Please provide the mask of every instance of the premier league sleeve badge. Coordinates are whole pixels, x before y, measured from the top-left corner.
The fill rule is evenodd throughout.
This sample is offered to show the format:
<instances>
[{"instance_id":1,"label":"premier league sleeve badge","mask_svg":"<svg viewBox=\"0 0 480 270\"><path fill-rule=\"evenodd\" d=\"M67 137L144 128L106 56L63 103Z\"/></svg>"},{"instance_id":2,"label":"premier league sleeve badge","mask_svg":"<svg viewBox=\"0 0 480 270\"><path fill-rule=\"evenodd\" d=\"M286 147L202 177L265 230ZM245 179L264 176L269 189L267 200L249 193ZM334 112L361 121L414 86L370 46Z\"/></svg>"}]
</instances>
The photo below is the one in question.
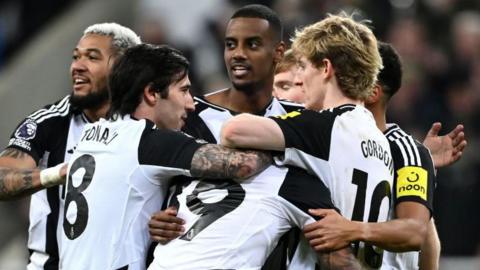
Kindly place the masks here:
<instances>
[{"instance_id":1,"label":"premier league sleeve badge","mask_svg":"<svg viewBox=\"0 0 480 270\"><path fill-rule=\"evenodd\" d=\"M19 139L25 140L29 140L35 137L37 129L37 125L32 119L28 118L18 127L15 133L15 137Z\"/></svg>"}]
</instances>

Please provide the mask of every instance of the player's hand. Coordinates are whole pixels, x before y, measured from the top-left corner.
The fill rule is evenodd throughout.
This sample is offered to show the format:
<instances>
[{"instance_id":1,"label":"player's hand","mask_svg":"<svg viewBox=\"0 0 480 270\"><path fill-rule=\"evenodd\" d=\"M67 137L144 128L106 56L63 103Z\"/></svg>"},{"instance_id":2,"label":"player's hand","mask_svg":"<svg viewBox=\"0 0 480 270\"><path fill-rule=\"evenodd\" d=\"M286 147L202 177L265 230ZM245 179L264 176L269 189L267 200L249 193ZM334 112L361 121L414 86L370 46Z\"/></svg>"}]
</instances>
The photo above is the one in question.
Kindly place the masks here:
<instances>
[{"instance_id":1,"label":"player's hand","mask_svg":"<svg viewBox=\"0 0 480 270\"><path fill-rule=\"evenodd\" d=\"M447 135L439 136L438 134L442 126L440 122L435 122L432 126L428 132L424 140L423 144L430 150L435 167L438 168L446 166L452 164L460 159L467 144L467 142L465 139L464 129L463 125L458 125L451 131Z\"/></svg>"},{"instance_id":2,"label":"player's hand","mask_svg":"<svg viewBox=\"0 0 480 270\"><path fill-rule=\"evenodd\" d=\"M349 245L351 241L352 222L348 220L332 209L309 209L309 213L315 216L321 217L321 219L304 227L303 231L307 240L309 240L310 245L316 252L331 252L345 247Z\"/></svg>"},{"instance_id":3,"label":"player's hand","mask_svg":"<svg viewBox=\"0 0 480 270\"><path fill-rule=\"evenodd\" d=\"M63 163L65 164L61 167L60 172L60 177L61 177L64 179L63 182L64 180L63 184L65 184L65 182L67 174L68 167L68 163Z\"/></svg>"},{"instance_id":4,"label":"player's hand","mask_svg":"<svg viewBox=\"0 0 480 270\"><path fill-rule=\"evenodd\" d=\"M180 236L184 233L184 229L183 224L185 223L184 220L176 217L177 211L175 207L169 207L163 211L157 212L153 214L149 222L149 232L151 237L153 241L159 242L161 244L166 244L172 240Z\"/></svg>"},{"instance_id":5,"label":"player's hand","mask_svg":"<svg viewBox=\"0 0 480 270\"><path fill-rule=\"evenodd\" d=\"M68 163L61 163L57 165L56 166L44 169L40 171L39 176L39 180L42 186L46 188L63 184L65 184L66 180L67 171L68 165Z\"/></svg>"}]
</instances>

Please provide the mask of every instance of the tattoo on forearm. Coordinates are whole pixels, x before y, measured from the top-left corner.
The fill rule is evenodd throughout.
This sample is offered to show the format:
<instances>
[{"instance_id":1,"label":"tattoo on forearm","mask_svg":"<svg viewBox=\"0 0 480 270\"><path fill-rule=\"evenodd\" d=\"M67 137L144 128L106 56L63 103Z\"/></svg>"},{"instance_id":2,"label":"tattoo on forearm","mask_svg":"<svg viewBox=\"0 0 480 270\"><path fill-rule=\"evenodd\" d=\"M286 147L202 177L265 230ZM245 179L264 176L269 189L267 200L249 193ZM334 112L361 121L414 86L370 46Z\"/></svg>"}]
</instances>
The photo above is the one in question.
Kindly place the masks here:
<instances>
[{"instance_id":1,"label":"tattoo on forearm","mask_svg":"<svg viewBox=\"0 0 480 270\"><path fill-rule=\"evenodd\" d=\"M0 157L9 157L13 158L20 159L24 158L28 154L22 151L15 149L11 148L7 148L9 149L6 149L2 152L0 153Z\"/></svg>"},{"instance_id":2,"label":"tattoo on forearm","mask_svg":"<svg viewBox=\"0 0 480 270\"><path fill-rule=\"evenodd\" d=\"M7 168L0 168L0 200L13 199L22 195L27 194L33 193L36 189L33 184L34 174L38 174L38 170L37 172L30 170L19 170Z\"/></svg>"},{"instance_id":3,"label":"tattoo on forearm","mask_svg":"<svg viewBox=\"0 0 480 270\"><path fill-rule=\"evenodd\" d=\"M359 262L353 254L350 248L345 248L340 250L332 252L324 253L317 253L318 262L319 266L320 264L320 269L328 269L334 270L338 269L345 270L351 270L362 269L362 268Z\"/></svg>"},{"instance_id":4,"label":"tattoo on forearm","mask_svg":"<svg viewBox=\"0 0 480 270\"><path fill-rule=\"evenodd\" d=\"M197 177L220 178L247 178L261 171L273 162L271 155L265 152L249 150L239 150L227 148L220 145L206 144L196 151L192 160L191 169L191 175Z\"/></svg>"}]
</instances>

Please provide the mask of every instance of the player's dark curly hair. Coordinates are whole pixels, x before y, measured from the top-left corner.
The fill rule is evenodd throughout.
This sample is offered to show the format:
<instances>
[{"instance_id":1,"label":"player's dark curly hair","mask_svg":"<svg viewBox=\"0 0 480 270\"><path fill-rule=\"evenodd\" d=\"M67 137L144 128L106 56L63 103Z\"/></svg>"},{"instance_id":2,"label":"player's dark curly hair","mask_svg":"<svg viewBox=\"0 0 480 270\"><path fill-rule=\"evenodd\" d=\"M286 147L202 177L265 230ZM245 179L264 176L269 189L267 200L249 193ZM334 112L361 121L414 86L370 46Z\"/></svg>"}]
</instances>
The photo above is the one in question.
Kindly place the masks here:
<instances>
[{"instance_id":1,"label":"player's dark curly hair","mask_svg":"<svg viewBox=\"0 0 480 270\"><path fill-rule=\"evenodd\" d=\"M263 19L268 21L271 28L272 28L276 38L278 42L283 40L283 26L281 21L277 13L268 7L263 5L256 4L252 4L248 5L242 7L235 11L235 12L231 17L231 19L238 18L258 18Z\"/></svg>"},{"instance_id":2,"label":"player's dark curly hair","mask_svg":"<svg viewBox=\"0 0 480 270\"><path fill-rule=\"evenodd\" d=\"M400 58L396 51L390 44L383 42L378 42L378 46L379 50L383 63L383 68L380 72L378 76L378 82L382 87L388 101L398 90L401 86L402 78L402 67Z\"/></svg>"},{"instance_id":3,"label":"player's dark curly hair","mask_svg":"<svg viewBox=\"0 0 480 270\"><path fill-rule=\"evenodd\" d=\"M113 66L109 79L109 86L111 101L111 106L108 115L110 117L115 114L125 115L133 113L140 103L145 87L151 85L153 89L159 92L162 98L167 98L169 85L180 81L188 75L189 62L180 51L165 45L142 44L129 48L125 53Z\"/></svg>"}]
</instances>

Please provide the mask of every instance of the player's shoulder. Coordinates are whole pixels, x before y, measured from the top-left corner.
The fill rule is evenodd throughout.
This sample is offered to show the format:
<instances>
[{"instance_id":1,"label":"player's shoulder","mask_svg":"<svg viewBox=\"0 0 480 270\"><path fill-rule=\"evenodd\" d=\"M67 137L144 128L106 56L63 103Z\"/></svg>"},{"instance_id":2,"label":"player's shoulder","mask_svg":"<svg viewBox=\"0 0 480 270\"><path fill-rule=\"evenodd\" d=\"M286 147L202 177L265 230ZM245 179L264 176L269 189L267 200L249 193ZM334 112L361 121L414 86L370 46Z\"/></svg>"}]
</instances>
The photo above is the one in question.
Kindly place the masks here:
<instances>
[{"instance_id":1,"label":"player's shoulder","mask_svg":"<svg viewBox=\"0 0 480 270\"><path fill-rule=\"evenodd\" d=\"M59 119L68 118L74 110L73 109L70 102L70 96L68 95L63 98L51 104L47 105L40 109L35 111L28 115L25 121L31 123L40 124L48 120L52 120Z\"/></svg>"},{"instance_id":2,"label":"player's shoulder","mask_svg":"<svg viewBox=\"0 0 480 270\"><path fill-rule=\"evenodd\" d=\"M210 109L216 111L223 112L228 111L227 109L223 107L210 102L204 97L206 96L194 96L195 111L192 113L198 114L206 110Z\"/></svg>"},{"instance_id":3,"label":"player's shoulder","mask_svg":"<svg viewBox=\"0 0 480 270\"><path fill-rule=\"evenodd\" d=\"M301 114L305 116L310 117L327 120L332 122L336 120L336 118L354 110L355 110L356 106L351 104L346 104L340 106L317 111L307 109L301 110Z\"/></svg>"},{"instance_id":4,"label":"player's shoulder","mask_svg":"<svg viewBox=\"0 0 480 270\"><path fill-rule=\"evenodd\" d=\"M345 104L339 106L325 109L318 111L305 110L305 112L311 111L310 112L310 114L314 115L316 113L321 116L333 119L339 116L341 116L349 112L351 112L355 110L358 106L357 106L353 104Z\"/></svg>"},{"instance_id":5,"label":"player's shoulder","mask_svg":"<svg viewBox=\"0 0 480 270\"><path fill-rule=\"evenodd\" d=\"M403 130L401 127L396 124L387 124L387 129L384 133L390 145L394 159L398 162L401 158L404 162L400 162L405 166L420 166L427 161L431 161L431 157L429 149L422 144L411 135Z\"/></svg>"},{"instance_id":6,"label":"player's shoulder","mask_svg":"<svg viewBox=\"0 0 480 270\"><path fill-rule=\"evenodd\" d=\"M304 110L304 106L301 104L295 103L290 101L274 98L273 98L271 106L274 106L276 102L282 109L287 113L294 111Z\"/></svg>"},{"instance_id":7,"label":"player's shoulder","mask_svg":"<svg viewBox=\"0 0 480 270\"><path fill-rule=\"evenodd\" d=\"M174 137L182 137L196 140L195 138L186 132L178 130L175 130L157 127L155 123L148 119L139 119L141 120L130 121L135 124L138 129L142 130L142 140L147 141L158 142L162 139ZM133 125L129 122L128 125L124 125L128 128Z\"/></svg>"},{"instance_id":8,"label":"player's shoulder","mask_svg":"<svg viewBox=\"0 0 480 270\"><path fill-rule=\"evenodd\" d=\"M385 137L387 138L390 143L401 141L405 142L412 147L425 148L421 143L416 140L413 136L402 129L399 125L392 123L387 123L387 128L384 132Z\"/></svg>"},{"instance_id":9,"label":"player's shoulder","mask_svg":"<svg viewBox=\"0 0 480 270\"><path fill-rule=\"evenodd\" d=\"M349 112L355 111L354 110L359 108L363 108L363 107L352 104L343 104L345 105L341 105L334 108L322 111L323 112L327 113L327 112L332 114L336 116L339 116Z\"/></svg>"},{"instance_id":10,"label":"player's shoulder","mask_svg":"<svg viewBox=\"0 0 480 270\"><path fill-rule=\"evenodd\" d=\"M62 99L54 103L45 106L41 109L35 111L26 117L17 127L14 133L14 136L19 139L28 140L33 139L36 135L38 130L56 130L60 129L65 126L70 116L71 111L72 112L70 104L70 98L71 97L67 96Z\"/></svg>"}]
</instances>

